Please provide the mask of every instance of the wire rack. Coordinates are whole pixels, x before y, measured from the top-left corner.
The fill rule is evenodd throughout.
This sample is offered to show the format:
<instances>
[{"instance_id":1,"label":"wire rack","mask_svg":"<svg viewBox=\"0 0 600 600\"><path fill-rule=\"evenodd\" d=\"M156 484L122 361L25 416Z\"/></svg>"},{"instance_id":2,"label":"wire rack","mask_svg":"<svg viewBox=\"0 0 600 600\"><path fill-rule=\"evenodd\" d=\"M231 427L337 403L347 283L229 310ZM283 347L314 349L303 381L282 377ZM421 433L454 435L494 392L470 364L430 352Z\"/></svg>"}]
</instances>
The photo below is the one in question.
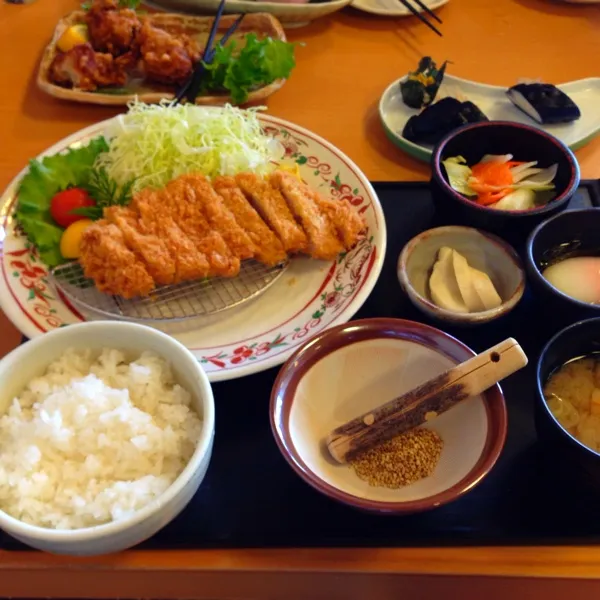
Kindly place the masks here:
<instances>
[{"instance_id":1,"label":"wire rack","mask_svg":"<svg viewBox=\"0 0 600 600\"><path fill-rule=\"evenodd\" d=\"M148 296L128 300L98 291L91 279L86 278L80 265L75 262L55 267L50 273L51 283L70 301L77 307L109 318L147 322L171 322L212 315L237 306L256 297L268 289L283 273L288 265L287 261L271 268L252 260L242 262L240 272L235 278L214 278L184 282L176 285L160 286Z\"/></svg>"}]
</instances>

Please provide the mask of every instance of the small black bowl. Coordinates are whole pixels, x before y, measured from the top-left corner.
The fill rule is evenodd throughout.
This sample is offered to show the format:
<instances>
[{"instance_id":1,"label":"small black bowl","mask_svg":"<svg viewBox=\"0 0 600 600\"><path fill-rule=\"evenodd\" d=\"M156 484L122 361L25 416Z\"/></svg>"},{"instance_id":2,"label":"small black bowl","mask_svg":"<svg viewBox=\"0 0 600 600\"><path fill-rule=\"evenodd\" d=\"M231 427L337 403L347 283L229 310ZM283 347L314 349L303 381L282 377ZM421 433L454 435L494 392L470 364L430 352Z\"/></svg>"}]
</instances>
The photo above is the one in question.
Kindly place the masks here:
<instances>
[{"instance_id":1,"label":"small black bowl","mask_svg":"<svg viewBox=\"0 0 600 600\"><path fill-rule=\"evenodd\" d=\"M489 121L467 125L450 133L437 144L432 155L432 170L431 187L437 209L450 224L466 224L491 231L518 245L539 222L565 208L578 186L580 179L579 166L573 154L559 139L535 127L513 122ZM559 167L554 182L557 194L555 198L545 206L527 211L502 211L479 205L451 188L442 161L448 158L458 156L464 157L469 165L475 165L486 154L512 154L517 161L536 161L544 168L556 163Z\"/></svg>"},{"instance_id":2,"label":"small black bowl","mask_svg":"<svg viewBox=\"0 0 600 600\"><path fill-rule=\"evenodd\" d=\"M578 322L569 326L558 333L548 342L542 351L537 364L536 375L536 392L535 421L538 439L544 446L547 460L553 461L557 469L568 478L574 477L584 482L597 491L600 491L600 453L594 451L580 442L563 428L550 411L543 394L543 388L550 375L557 369L571 359L600 352L600 317Z\"/></svg>"},{"instance_id":3,"label":"small black bowl","mask_svg":"<svg viewBox=\"0 0 600 600\"><path fill-rule=\"evenodd\" d=\"M542 274L543 267L572 255L592 254L597 255L600 250L600 208L586 209L565 211L538 225L530 235L527 241L525 255L526 268L530 283L540 306L554 325L559 327L586 318L600 317L600 306L579 301L561 292L547 281Z\"/></svg>"}]
</instances>

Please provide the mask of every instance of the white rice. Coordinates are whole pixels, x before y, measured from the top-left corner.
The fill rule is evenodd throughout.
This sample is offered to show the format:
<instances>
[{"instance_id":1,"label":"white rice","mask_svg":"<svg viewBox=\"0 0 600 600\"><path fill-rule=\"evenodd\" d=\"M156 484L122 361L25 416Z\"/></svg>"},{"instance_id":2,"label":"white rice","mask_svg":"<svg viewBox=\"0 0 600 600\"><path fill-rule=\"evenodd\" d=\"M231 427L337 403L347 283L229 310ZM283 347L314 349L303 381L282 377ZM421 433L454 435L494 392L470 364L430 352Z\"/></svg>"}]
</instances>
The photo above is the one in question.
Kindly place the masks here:
<instances>
[{"instance_id":1,"label":"white rice","mask_svg":"<svg viewBox=\"0 0 600 600\"><path fill-rule=\"evenodd\" d=\"M194 452L203 424L192 407L190 394L175 382L169 364L159 356L146 352L131 363L120 350L105 349L100 353L69 350L48 367L44 375L33 380L0 419L0 509L22 521L47 528L74 530L128 517L164 492L179 475Z\"/></svg>"}]
</instances>

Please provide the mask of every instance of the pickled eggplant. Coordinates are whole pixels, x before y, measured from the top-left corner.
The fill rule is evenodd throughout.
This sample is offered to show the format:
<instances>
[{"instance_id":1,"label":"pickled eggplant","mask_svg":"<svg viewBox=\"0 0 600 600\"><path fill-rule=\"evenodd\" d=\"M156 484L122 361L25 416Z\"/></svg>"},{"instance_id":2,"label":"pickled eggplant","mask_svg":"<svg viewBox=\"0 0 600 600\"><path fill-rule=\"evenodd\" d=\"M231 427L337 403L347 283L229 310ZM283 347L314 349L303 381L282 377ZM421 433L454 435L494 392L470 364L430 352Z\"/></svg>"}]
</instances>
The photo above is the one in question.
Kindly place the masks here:
<instances>
[{"instance_id":1,"label":"pickled eggplant","mask_svg":"<svg viewBox=\"0 0 600 600\"><path fill-rule=\"evenodd\" d=\"M552 84L532 83L520 83L508 89L507 95L516 107L540 124L563 123L571 122L580 118L581 114L580 110L570 97Z\"/></svg>"}]
</instances>

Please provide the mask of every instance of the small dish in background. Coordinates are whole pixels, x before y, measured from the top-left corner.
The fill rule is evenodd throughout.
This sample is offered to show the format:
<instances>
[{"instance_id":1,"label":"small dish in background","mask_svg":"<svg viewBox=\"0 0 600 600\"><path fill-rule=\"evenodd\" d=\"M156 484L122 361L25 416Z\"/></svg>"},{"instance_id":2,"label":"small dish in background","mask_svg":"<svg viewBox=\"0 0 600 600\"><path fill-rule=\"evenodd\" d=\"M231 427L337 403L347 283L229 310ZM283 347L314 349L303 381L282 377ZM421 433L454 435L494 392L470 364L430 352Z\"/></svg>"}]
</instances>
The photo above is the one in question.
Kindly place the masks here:
<instances>
[{"instance_id":1,"label":"small dish in background","mask_svg":"<svg viewBox=\"0 0 600 600\"><path fill-rule=\"evenodd\" d=\"M448 226L428 230L416 236L405 245L398 259L397 273L400 284L414 306L429 316L435 319L461 325L476 325L494 320L510 312L522 298L525 286L525 275L518 255L510 245L495 236L468 227ZM429 281L433 266L437 259L439 252L442 247L452 248L465 257L470 266L487 274L490 278L502 301L501 305L496 308L480 312L460 313L441 308L432 301L429 289Z\"/></svg>"},{"instance_id":2,"label":"small dish in background","mask_svg":"<svg viewBox=\"0 0 600 600\"><path fill-rule=\"evenodd\" d=\"M600 116L596 108L600 99L600 78L590 78L556 85L573 100L581 110L582 115L580 119L572 123L539 125L515 106L506 95L508 87L487 85L446 74L437 95L438 99L449 96L471 101L492 121L506 121L525 124L539 129L555 136L573 151L584 146L600 133ZM408 154L419 160L427 162L431 160L433 146L414 143L403 137L403 130L408 120L420 112L403 103L400 85L408 76L403 76L389 85L383 93L379 102L379 116L386 134L392 143Z\"/></svg>"},{"instance_id":3,"label":"small dish in background","mask_svg":"<svg viewBox=\"0 0 600 600\"><path fill-rule=\"evenodd\" d=\"M541 223L529 236L526 249L526 266L530 282L540 300L540 306L552 317L552 321L562 321L563 325L585 318L600 317L600 305L580 301L560 291L544 277L543 272L546 267L573 256L600 256L600 208L585 209L565 211ZM581 283L586 286L594 286L595 282L590 278Z\"/></svg>"},{"instance_id":4,"label":"small dish in background","mask_svg":"<svg viewBox=\"0 0 600 600\"><path fill-rule=\"evenodd\" d=\"M350 6L364 12L381 16L398 17L406 17L413 16L412 12L397 0L353 0ZM431 10L435 10L448 3L450 0L423 0L423 3ZM413 5L418 12L424 12L414 1Z\"/></svg>"},{"instance_id":5,"label":"small dish in background","mask_svg":"<svg viewBox=\"0 0 600 600\"><path fill-rule=\"evenodd\" d=\"M437 432L444 442L441 457L432 475L411 485L396 489L373 487L358 477L350 466L337 464L330 456L324 442L330 432L347 421L410 390L450 368L474 356L472 351L454 338L436 329L417 323L394 319L367 319L332 328L307 341L283 366L273 387L270 407L272 431L281 452L298 475L318 491L335 500L363 510L391 514L412 513L431 509L457 499L478 484L493 467L503 447L507 428L505 403L500 387L496 385L479 396L466 400L424 426Z\"/></svg>"}]
</instances>

